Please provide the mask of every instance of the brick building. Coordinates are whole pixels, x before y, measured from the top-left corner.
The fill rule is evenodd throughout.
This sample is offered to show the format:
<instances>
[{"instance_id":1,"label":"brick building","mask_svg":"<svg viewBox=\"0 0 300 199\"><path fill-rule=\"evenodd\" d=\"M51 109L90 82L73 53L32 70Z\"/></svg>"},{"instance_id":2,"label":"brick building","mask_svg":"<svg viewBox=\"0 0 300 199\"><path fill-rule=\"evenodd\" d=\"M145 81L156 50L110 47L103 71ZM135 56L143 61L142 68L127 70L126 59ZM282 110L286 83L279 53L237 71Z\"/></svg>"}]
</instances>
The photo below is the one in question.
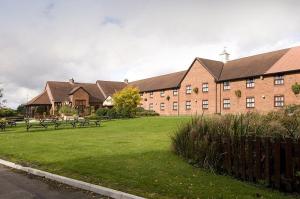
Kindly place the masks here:
<instances>
[{"instance_id":1,"label":"brick building","mask_svg":"<svg viewBox=\"0 0 300 199\"><path fill-rule=\"evenodd\" d=\"M300 81L300 47L285 49L242 58L229 61L228 58L229 53L223 52L224 62L199 58L195 59L187 71L179 72L132 82L130 84L140 88L142 97L142 108L153 110L163 115L176 115L207 114L243 113L255 110L261 112L265 112L281 108L285 105L292 104L300 104L300 96L294 94L291 88L293 84Z\"/></svg>"},{"instance_id":2,"label":"brick building","mask_svg":"<svg viewBox=\"0 0 300 199\"><path fill-rule=\"evenodd\" d=\"M262 112L279 109L288 104L300 104L300 96L294 94L291 88L293 84L300 81L300 47L290 48L228 61L229 54L225 51L222 53L223 61L218 61L199 58L195 58L188 70L154 77L131 82L122 82L98 81L94 84L78 83L72 82L47 82L44 92L32 100L26 105L29 107L40 106L42 105L53 114L57 108L63 103L67 103L77 107L84 106L102 107L104 105L112 105L111 96L117 91L128 85L135 86L140 89L142 98L141 106L148 110L153 110L162 115L179 115L206 114L243 113L254 110Z\"/></svg>"}]
</instances>

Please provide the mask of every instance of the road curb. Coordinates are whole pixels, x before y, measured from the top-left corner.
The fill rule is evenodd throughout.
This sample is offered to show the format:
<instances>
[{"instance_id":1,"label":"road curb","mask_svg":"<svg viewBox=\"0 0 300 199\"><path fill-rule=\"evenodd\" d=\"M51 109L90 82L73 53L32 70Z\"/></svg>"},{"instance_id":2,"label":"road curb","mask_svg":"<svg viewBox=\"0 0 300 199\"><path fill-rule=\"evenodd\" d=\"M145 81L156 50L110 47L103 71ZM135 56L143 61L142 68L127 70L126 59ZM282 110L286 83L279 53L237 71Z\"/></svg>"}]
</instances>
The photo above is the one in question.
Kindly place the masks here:
<instances>
[{"instance_id":1,"label":"road curb","mask_svg":"<svg viewBox=\"0 0 300 199\"><path fill-rule=\"evenodd\" d=\"M24 167L15 163L0 159L0 164L1 164L8 167L26 172L37 176L44 177L48 179L72 186L81 189L93 192L101 195L110 197L116 199L145 199L145 198L137 196L123 192L100 186L85 182L73 179L58 175L32 168L28 167Z\"/></svg>"}]
</instances>

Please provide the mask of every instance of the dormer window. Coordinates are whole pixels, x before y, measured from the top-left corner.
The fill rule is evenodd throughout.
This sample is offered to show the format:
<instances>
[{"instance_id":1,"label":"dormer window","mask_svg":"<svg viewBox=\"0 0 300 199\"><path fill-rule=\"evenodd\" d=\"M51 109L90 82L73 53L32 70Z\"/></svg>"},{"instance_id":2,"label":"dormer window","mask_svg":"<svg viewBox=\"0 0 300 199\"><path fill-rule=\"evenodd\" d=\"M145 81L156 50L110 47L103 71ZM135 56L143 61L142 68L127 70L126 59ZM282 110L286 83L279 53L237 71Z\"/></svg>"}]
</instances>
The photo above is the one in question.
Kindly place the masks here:
<instances>
[{"instance_id":1,"label":"dormer window","mask_svg":"<svg viewBox=\"0 0 300 199\"><path fill-rule=\"evenodd\" d=\"M246 88L254 88L255 86L254 78L250 79L247 79L246 82Z\"/></svg>"}]
</instances>

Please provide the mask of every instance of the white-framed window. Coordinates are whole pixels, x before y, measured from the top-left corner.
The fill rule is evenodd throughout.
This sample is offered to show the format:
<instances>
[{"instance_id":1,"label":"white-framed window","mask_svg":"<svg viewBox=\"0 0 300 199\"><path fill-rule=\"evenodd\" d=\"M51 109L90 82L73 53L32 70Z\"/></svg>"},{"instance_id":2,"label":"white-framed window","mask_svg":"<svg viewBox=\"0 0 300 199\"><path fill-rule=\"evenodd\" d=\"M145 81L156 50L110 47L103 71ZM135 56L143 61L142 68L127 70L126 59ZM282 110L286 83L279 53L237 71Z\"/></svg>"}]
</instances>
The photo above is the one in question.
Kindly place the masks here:
<instances>
[{"instance_id":1,"label":"white-framed window","mask_svg":"<svg viewBox=\"0 0 300 199\"><path fill-rule=\"evenodd\" d=\"M151 92L149 94L151 99L152 97L153 99L153 92Z\"/></svg>"},{"instance_id":2,"label":"white-framed window","mask_svg":"<svg viewBox=\"0 0 300 199\"><path fill-rule=\"evenodd\" d=\"M149 106L149 110L153 110L153 103L150 103Z\"/></svg>"},{"instance_id":3,"label":"white-framed window","mask_svg":"<svg viewBox=\"0 0 300 199\"><path fill-rule=\"evenodd\" d=\"M165 110L165 103L160 103L160 110L163 111Z\"/></svg>"},{"instance_id":4,"label":"white-framed window","mask_svg":"<svg viewBox=\"0 0 300 199\"><path fill-rule=\"evenodd\" d=\"M274 106L277 107L283 107L284 105L284 96L282 95L276 95L278 96L274 96Z\"/></svg>"},{"instance_id":5,"label":"white-framed window","mask_svg":"<svg viewBox=\"0 0 300 199\"><path fill-rule=\"evenodd\" d=\"M173 89L173 96L177 96L178 94L178 89Z\"/></svg>"},{"instance_id":6,"label":"white-framed window","mask_svg":"<svg viewBox=\"0 0 300 199\"><path fill-rule=\"evenodd\" d=\"M225 81L224 83L223 81L223 90L230 90L230 82L229 81Z\"/></svg>"},{"instance_id":7,"label":"white-framed window","mask_svg":"<svg viewBox=\"0 0 300 199\"><path fill-rule=\"evenodd\" d=\"M143 93L140 93L140 96L143 97Z\"/></svg>"},{"instance_id":8,"label":"white-framed window","mask_svg":"<svg viewBox=\"0 0 300 199\"><path fill-rule=\"evenodd\" d=\"M191 110L191 101L186 101L186 105L185 103L186 107L186 110Z\"/></svg>"},{"instance_id":9,"label":"white-framed window","mask_svg":"<svg viewBox=\"0 0 300 199\"><path fill-rule=\"evenodd\" d=\"M283 85L284 83L284 76L282 75L276 75L274 78L274 85Z\"/></svg>"},{"instance_id":10,"label":"white-framed window","mask_svg":"<svg viewBox=\"0 0 300 199\"><path fill-rule=\"evenodd\" d=\"M255 98L253 97L247 97L246 100L246 108L254 108L255 106Z\"/></svg>"},{"instance_id":11,"label":"white-framed window","mask_svg":"<svg viewBox=\"0 0 300 199\"><path fill-rule=\"evenodd\" d=\"M250 79L247 79L246 82L246 88L254 88L255 87L255 83L254 78Z\"/></svg>"},{"instance_id":12,"label":"white-framed window","mask_svg":"<svg viewBox=\"0 0 300 199\"><path fill-rule=\"evenodd\" d=\"M177 102L173 102L173 110L178 110L178 102L176 101Z\"/></svg>"},{"instance_id":13,"label":"white-framed window","mask_svg":"<svg viewBox=\"0 0 300 199\"><path fill-rule=\"evenodd\" d=\"M160 91L160 96L163 97L165 96L165 92L164 91Z\"/></svg>"},{"instance_id":14,"label":"white-framed window","mask_svg":"<svg viewBox=\"0 0 300 199\"><path fill-rule=\"evenodd\" d=\"M192 86L191 85L187 85L186 88L186 94L191 94L192 92Z\"/></svg>"},{"instance_id":15,"label":"white-framed window","mask_svg":"<svg viewBox=\"0 0 300 199\"><path fill-rule=\"evenodd\" d=\"M208 100L202 100L202 109L208 109L209 105Z\"/></svg>"},{"instance_id":16,"label":"white-framed window","mask_svg":"<svg viewBox=\"0 0 300 199\"><path fill-rule=\"evenodd\" d=\"M230 99L223 99L223 108L226 109L230 109Z\"/></svg>"},{"instance_id":17,"label":"white-framed window","mask_svg":"<svg viewBox=\"0 0 300 199\"><path fill-rule=\"evenodd\" d=\"M202 86L202 92L208 92L208 83L203 83Z\"/></svg>"}]
</instances>

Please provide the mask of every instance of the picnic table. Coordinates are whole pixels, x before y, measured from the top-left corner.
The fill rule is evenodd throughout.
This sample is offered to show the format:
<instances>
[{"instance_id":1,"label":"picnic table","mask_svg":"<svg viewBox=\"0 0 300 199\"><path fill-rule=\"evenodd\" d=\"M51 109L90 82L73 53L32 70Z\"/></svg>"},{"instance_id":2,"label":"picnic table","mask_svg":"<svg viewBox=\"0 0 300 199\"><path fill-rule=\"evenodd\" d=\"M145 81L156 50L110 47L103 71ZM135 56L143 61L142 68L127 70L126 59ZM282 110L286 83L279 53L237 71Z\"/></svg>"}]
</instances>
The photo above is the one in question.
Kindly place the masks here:
<instances>
[{"instance_id":1,"label":"picnic table","mask_svg":"<svg viewBox=\"0 0 300 199\"><path fill-rule=\"evenodd\" d=\"M2 121L0 123L0 129L1 131L5 131L6 127L6 122Z\"/></svg>"},{"instance_id":2,"label":"picnic table","mask_svg":"<svg viewBox=\"0 0 300 199\"><path fill-rule=\"evenodd\" d=\"M30 123L29 120L25 120L26 128L28 132L30 128L42 128L47 129L49 125L53 124L53 120L46 119L42 119L37 123Z\"/></svg>"},{"instance_id":3,"label":"picnic table","mask_svg":"<svg viewBox=\"0 0 300 199\"><path fill-rule=\"evenodd\" d=\"M38 123L30 123L29 120L26 120L26 127L27 131L32 128L42 128L46 129L50 126L54 126L54 129L57 129L62 126L65 126L69 125L73 128L80 127L84 127L93 126L91 125L98 127L100 126L100 120L91 120L84 118L80 118L65 120L61 120L57 118L52 118L54 119L40 119Z\"/></svg>"}]
</instances>

